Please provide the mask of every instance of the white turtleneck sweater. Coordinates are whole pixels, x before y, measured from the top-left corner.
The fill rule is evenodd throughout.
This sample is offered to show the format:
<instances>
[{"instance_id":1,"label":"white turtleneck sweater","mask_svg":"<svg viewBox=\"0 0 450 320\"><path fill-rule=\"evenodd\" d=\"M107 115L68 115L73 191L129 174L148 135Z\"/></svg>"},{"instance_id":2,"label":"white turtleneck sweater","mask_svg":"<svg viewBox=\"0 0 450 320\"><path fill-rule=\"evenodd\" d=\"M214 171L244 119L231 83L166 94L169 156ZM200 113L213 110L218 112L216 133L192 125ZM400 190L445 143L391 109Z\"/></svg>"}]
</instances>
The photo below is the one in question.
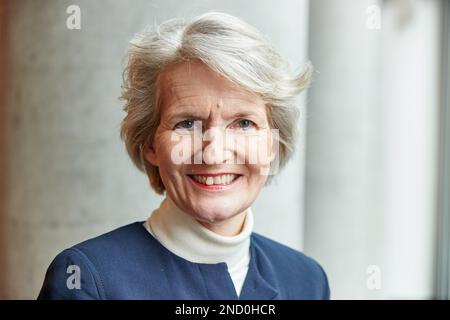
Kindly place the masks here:
<instances>
[{"instance_id":1,"label":"white turtleneck sweater","mask_svg":"<svg viewBox=\"0 0 450 320\"><path fill-rule=\"evenodd\" d=\"M250 237L253 227L253 214L250 207L248 208L243 227L240 233L235 236L222 236L208 229L201 224L194 218L177 207L168 196L162 202L159 208L153 211L150 216L144 224L145 228L166 248L173 253L189 261L196 263L208 263L213 264L223 262L227 264L229 274L232 280L238 296L239 296L247 273L250 259Z\"/></svg>"}]
</instances>

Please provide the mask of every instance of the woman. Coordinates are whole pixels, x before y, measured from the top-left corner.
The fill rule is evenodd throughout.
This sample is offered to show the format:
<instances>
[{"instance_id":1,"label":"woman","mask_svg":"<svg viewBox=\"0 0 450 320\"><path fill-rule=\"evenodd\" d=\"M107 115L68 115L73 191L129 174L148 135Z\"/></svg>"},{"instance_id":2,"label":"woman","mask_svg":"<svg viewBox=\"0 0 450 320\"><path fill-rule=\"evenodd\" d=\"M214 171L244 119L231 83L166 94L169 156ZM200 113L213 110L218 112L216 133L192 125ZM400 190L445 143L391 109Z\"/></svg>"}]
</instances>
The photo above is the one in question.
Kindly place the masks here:
<instances>
[{"instance_id":1,"label":"woman","mask_svg":"<svg viewBox=\"0 0 450 320\"><path fill-rule=\"evenodd\" d=\"M292 99L308 85L312 68L309 64L303 72L295 75L270 44L253 27L230 15L219 13L207 13L188 22L170 20L153 29L144 30L132 40L125 72L122 96L127 114L122 123L121 134L129 154L136 166L147 173L152 189L166 197L146 222L136 222L66 249L55 258L48 270L38 299L328 299L330 294L326 275L318 263L301 253L252 231L254 217L250 207L263 187L278 169L285 165L293 150L297 112Z\"/></svg>"}]
</instances>

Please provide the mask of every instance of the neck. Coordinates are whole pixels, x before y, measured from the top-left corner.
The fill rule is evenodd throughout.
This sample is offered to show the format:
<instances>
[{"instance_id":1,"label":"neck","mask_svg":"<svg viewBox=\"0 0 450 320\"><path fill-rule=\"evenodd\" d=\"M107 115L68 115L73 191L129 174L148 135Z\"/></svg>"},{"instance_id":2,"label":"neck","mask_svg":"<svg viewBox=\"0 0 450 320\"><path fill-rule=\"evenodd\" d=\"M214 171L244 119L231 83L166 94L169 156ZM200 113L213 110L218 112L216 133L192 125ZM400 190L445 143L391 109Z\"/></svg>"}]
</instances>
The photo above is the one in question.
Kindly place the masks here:
<instances>
[{"instance_id":1,"label":"neck","mask_svg":"<svg viewBox=\"0 0 450 320\"><path fill-rule=\"evenodd\" d=\"M162 202L159 208L153 211L147 222L147 227L157 240L158 240L167 248L174 253L192 262L205 263L213 263L226 262L229 267L234 265L249 253L250 237L253 227L253 215L250 208L235 216L232 221L227 223L213 224L205 224L197 220L177 207L168 196Z\"/></svg>"}]
</instances>

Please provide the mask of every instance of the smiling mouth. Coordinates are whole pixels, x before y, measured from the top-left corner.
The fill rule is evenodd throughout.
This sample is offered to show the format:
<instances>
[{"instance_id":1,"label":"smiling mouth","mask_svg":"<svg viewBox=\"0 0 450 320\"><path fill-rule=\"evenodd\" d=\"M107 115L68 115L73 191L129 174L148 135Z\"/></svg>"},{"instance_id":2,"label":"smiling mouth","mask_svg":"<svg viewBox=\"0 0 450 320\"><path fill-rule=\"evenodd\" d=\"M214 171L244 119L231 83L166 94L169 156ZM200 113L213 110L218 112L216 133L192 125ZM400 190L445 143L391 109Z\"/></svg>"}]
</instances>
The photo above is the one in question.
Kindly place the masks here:
<instances>
[{"instance_id":1,"label":"smiling mouth","mask_svg":"<svg viewBox=\"0 0 450 320\"><path fill-rule=\"evenodd\" d=\"M203 175L188 175L191 179L198 183L202 185L209 186L225 186L231 184L240 177L242 176L238 174L211 174L205 175L207 174Z\"/></svg>"}]
</instances>

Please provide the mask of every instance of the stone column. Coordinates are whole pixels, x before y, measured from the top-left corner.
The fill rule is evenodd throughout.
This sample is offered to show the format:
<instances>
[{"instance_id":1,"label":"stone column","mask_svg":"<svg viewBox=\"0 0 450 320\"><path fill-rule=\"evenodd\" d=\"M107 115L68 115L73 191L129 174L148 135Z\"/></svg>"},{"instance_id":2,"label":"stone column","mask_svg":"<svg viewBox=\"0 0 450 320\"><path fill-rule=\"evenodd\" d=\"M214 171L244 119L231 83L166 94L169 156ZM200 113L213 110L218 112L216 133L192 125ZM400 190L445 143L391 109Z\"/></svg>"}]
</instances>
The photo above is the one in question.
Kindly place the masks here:
<instances>
[{"instance_id":1,"label":"stone column","mask_svg":"<svg viewBox=\"0 0 450 320\"><path fill-rule=\"evenodd\" d=\"M308 99L305 216L305 251L322 262L329 275L333 298L429 298L433 296L435 216L437 117L439 91L439 1L362 1L358 0L324 1L311 1L310 30L310 57L318 70ZM373 23L379 11L379 28ZM375 279L379 274L380 285L378 289Z\"/></svg>"}]
</instances>

